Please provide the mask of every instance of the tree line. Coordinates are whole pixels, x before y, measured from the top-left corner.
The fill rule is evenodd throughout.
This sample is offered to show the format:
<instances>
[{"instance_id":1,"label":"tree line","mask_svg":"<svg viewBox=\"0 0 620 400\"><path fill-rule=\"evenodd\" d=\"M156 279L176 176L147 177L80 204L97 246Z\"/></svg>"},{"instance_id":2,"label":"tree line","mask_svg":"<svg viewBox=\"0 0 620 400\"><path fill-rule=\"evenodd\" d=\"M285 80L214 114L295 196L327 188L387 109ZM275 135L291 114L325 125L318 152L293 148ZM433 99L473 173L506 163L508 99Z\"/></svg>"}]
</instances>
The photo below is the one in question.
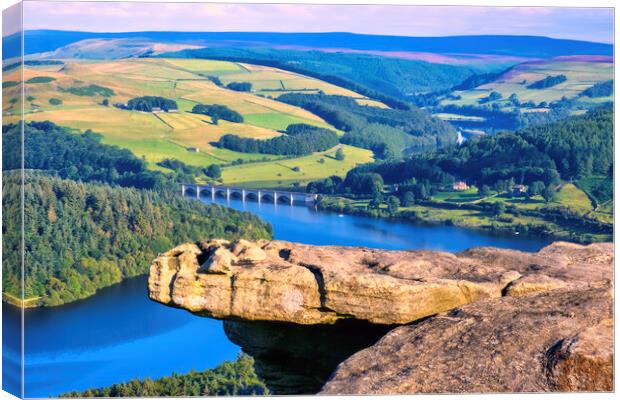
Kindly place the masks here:
<instances>
[{"instance_id":1,"label":"tree line","mask_svg":"<svg viewBox=\"0 0 620 400\"><path fill-rule=\"evenodd\" d=\"M613 95L613 80L609 80L607 81L597 83L590 87L584 90L580 95L592 98L605 97Z\"/></svg>"},{"instance_id":2,"label":"tree line","mask_svg":"<svg viewBox=\"0 0 620 400\"><path fill-rule=\"evenodd\" d=\"M555 76L548 76L540 80L536 81L532 83L527 86L528 89L542 89L550 87L555 86L567 80L566 76L562 74Z\"/></svg>"},{"instance_id":3,"label":"tree line","mask_svg":"<svg viewBox=\"0 0 620 400\"><path fill-rule=\"evenodd\" d=\"M255 373L253 358L241 353L235 362L227 361L215 368L200 372L192 371L186 374L178 374L154 380L147 378L143 380L135 379L124 383L116 384L104 388L92 389L81 392L72 392L61 395L61 397L78 398L103 397L171 397L194 396L242 396L269 395L269 390Z\"/></svg>"},{"instance_id":4,"label":"tree line","mask_svg":"<svg viewBox=\"0 0 620 400\"><path fill-rule=\"evenodd\" d=\"M160 172L148 170L146 162L134 155L128 150L115 146L102 144L100 135L88 130L81 134L74 134L68 129L48 121L38 122L27 122L24 128L24 169L52 170L61 178L90 182L103 182L122 186L149 189L161 189L170 184L170 178ZM3 171L21 168L21 129L19 124L3 125Z\"/></svg>"},{"instance_id":5,"label":"tree line","mask_svg":"<svg viewBox=\"0 0 620 400\"><path fill-rule=\"evenodd\" d=\"M452 126L417 108L411 108L406 110L388 109L360 105L353 98L335 95L287 93L278 97L280 101L303 108L321 117L338 129L345 131L342 142L373 150L379 158L400 158L407 149L414 150L418 149L427 150L456 142L456 134Z\"/></svg>"},{"instance_id":6,"label":"tree line","mask_svg":"<svg viewBox=\"0 0 620 400\"><path fill-rule=\"evenodd\" d=\"M169 99L163 97L157 96L144 96L130 99L127 104L127 109L131 110L135 110L147 112L152 112L154 108L159 108L164 111L177 110L178 106L175 100Z\"/></svg>"},{"instance_id":7,"label":"tree line","mask_svg":"<svg viewBox=\"0 0 620 400\"><path fill-rule=\"evenodd\" d=\"M220 119L236 123L242 123L244 120L242 115L226 106L217 104L210 105L196 104L192 109L192 113L205 115L210 116L213 124L217 125Z\"/></svg>"},{"instance_id":8,"label":"tree line","mask_svg":"<svg viewBox=\"0 0 620 400\"><path fill-rule=\"evenodd\" d=\"M235 151L246 153L256 153L271 154L291 156L308 155L314 152L324 151L336 146L339 142L337 134L329 129L321 128L305 124L290 124L285 131L286 134L269 139L259 139L245 138L230 134L223 135L216 144L219 147Z\"/></svg>"}]
</instances>

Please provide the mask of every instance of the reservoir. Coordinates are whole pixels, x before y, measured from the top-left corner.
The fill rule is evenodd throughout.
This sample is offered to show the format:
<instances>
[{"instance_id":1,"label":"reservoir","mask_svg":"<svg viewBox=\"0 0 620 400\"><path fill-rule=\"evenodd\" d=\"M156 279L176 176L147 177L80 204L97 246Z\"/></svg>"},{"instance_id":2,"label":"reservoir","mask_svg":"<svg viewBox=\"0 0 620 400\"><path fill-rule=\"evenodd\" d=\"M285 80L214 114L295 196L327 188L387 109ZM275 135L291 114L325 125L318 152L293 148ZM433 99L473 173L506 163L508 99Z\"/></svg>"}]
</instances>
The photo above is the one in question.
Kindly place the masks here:
<instances>
[{"instance_id":1,"label":"reservoir","mask_svg":"<svg viewBox=\"0 0 620 400\"><path fill-rule=\"evenodd\" d=\"M182 310L170 308L148 300L145 277L137 277L99 291L96 295L84 300L58 307L25 310L25 396L30 397L49 397L70 391L105 386L137 378L156 378L167 375L211 368L226 360L234 360L240 349L226 338L221 321L198 317ZM273 225L275 239L322 245L363 246L390 249L424 249L458 251L477 246L492 246L534 252L550 242L545 239L477 231L448 226L429 226L364 217L321 212L309 207L235 200L201 198L206 203L214 202L254 213ZM3 303L4 321L3 330L19 329L21 313L15 308ZM19 363L19 341L14 339L12 348L4 348L3 365Z\"/></svg>"}]
</instances>

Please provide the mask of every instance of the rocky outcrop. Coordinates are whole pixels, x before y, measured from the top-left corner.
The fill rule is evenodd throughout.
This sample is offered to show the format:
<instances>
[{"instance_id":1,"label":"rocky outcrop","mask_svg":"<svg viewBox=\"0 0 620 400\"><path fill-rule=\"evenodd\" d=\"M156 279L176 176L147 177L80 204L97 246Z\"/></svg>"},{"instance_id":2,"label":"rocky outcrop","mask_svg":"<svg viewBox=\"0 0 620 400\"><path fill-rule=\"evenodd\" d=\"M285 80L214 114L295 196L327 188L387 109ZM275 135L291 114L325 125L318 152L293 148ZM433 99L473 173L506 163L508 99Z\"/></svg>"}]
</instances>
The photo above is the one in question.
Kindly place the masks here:
<instances>
[{"instance_id":1,"label":"rocky outcrop","mask_svg":"<svg viewBox=\"0 0 620 400\"><path fill-rule=\"evenodd\" d=\"M350 357L340 365L322 390L322 394L340 394L344 393L367 394L522 392L612 390L613 374L613 353L611 325L612 301L610 291L598 287L582 290L556 291L535 296L511 297L471 304L450 312L440 314L417 324L399 327L391 331L376 344Z\"/></svg>"},{"instance_id":2,"label":"rocky outcrop","mask_svg":"<svg viewBox=\"0 0 620 400\"><path fill-rule=\"evenodd\" d=\"M557 243L533 254L507 250L479 248L459 254L429 251L390 251L345 247L319 247L279 241L248 242L243 240L233 243L218 240L183 245L159 256L151 266L149 281L149 295L154 300L205 316L303 324L330 324L342 319L364 320L376 324L406 324L466 304L503 295L516 296L555 289L572 287L609 280L609 266L612 255L604 245L581 246L567 243Z\"/></svg>"},{"instance_id":3,"label":"rocky outcrop","mask_svg":"<svg viewBox=\"0 0 620 400\"><path fill-rule=\"evenodd\" d=\"M390 251L361 248L304 245L280 241L215 241L185 244L159 256L150 267L149 292L151 299L204 316L225 319L226 334L256 359L257 370L275 393L316 393L339 363L344 360L322 390L326 393L390 393L573 390L607 390L611 384L611 283L613 271L613 244L580 245L557 242L535 253L480 247L456 254L431 251Z\"/></svg>"}]
</instances>

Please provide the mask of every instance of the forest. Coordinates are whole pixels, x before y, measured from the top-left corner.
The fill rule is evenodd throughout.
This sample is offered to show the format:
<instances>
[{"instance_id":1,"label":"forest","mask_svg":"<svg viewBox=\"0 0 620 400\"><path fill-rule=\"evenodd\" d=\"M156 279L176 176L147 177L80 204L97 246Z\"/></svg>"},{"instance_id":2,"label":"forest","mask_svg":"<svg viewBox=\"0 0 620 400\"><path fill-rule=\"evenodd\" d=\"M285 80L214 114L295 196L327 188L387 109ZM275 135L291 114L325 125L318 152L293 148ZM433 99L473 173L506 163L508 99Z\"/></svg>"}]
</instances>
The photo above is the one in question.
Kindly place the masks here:
<instances>
[{"instance_id":1,"label":"forest","mask_svg":"<svg viewBox=\"0 0 620 400\"><path fill-rule=\"evenodd\" d=\"M225 86L231 90L242 92L250 92L252 89L252 83L248 82L231 82Z\"/></svg>"},{"instance_id":2,"label":"forest","mask_svg":"<svg viewBox=\"0 0 620 400\"><path fill-rule=\"evenodd\" d=\"M434 118L424 111L412 106L408 110L387 109L359 105L355 100L348 97L334 95L289 93L279 96L278 100L293 105L301 107L321 117L338 129L346 132L342 139L342 143L351 144L373 150L378 158L401 158L404 153L429 150L456 142L457 136L452 126L445 122ZM370 128L374 132L366 132Z\"/></svg>"},{"instance_id":3,"label":"forest","mask_svg":"<svg viewBox=\"0 0 620 400\"><path fill-rule=\"evenodd\" d=\"M178 108L176 101L162 97L158 96L144 96L130 99L127 104L127 109L148 112L152 112L154 108L159 108L167 112L171 110L177 110Z\"/></svg>"},{"instance_id":4,"label":"forest","mask_svg":"<svg viewBox=\"0 0 620 400\"><path fill-rule=\"evenodd\" d=\"M128 150L113 146L100 143L101 136L88 130L81 134L75 134L65 127L61 127L49 121L42 122L28 122L24 129L24 165L26 169L45 170L55 171L58 177L87 182L103 182L122 186L149 189L161 189L170 184L171 178L160 172L148 170L145 162L134 155ZM20 168L21 162L21 154L13 149L20 149L21 134L19 125L9 124L2 127L3 145L3 171Z\"/></svg>"},{"instance_id":5,"label":"forest","mask_svg":"<svg viewBox=\"0 0 620 400\"><path fill-rule=\"evenodd\" d=\"M49 176L41 172L26 171L24 190L24 240L27 245L25 257L24 298L41 297L42 305L51 306L66 303L93 295L97 289L117 283L126 278L146 273L151 262L157 255L183 242L215 238L271 238L271 227L252 214L239 212L223 207L188 201L177 194L77 182ZM15 171L5 173L3 180L4 216L3 220L4 246L3 274L4 290L17 297L20 293L19 230L21 220L19 182L19 173Z\"/></svg>"},{"instance_id":6,"label":"forest","mask_svg":"<svg viewBox=\"0 0 620 400\"><path fill-rule=\"evenodd\" d=\"M308 155L314 152L323 151L327 150L335 146L339 143L337 134L329 129L321 128L305 124L290 124L285 131L286 134L269 139L259 139L245 138L230 134L223 135L216 144L217 146L231 150L246 153L258 153L291 156Z\"/></svg>"},{"instance_id":7,"label":"forest","mask_svg":"<svg viewBox=\"0 0 620 400\"><path fill-rule=\"evenodd\" d=\"M495 186L512 179L517 184L530 184L541 181L545 186L557 184L562 180L576 180L596 175L611 176L613 168L613 112L610 108L590 112L582 116L571 117L559 122L527 128L514 133L507 132L466 141L463 145L446 147L433 152L414 156L402 161L384 161L357 167L349 172L346 179L337 185L332 182L321 181L308 185L313 191L323 193L326 187L335 192L371 195L366 188L373 186L364 186L364 191L355 190L361 186L350 185L349 175L378 174L386 184L401 184L409 181L426 182L432 186L443 187L450 185L457 179L466 180L469 184Z\"/></svg>"},{"instance_id":8,"label":"forest","mask_svg":"<svg viewBox=\"0 0 620 400\"><path fill-rule=\"evenodd\" d=\"M213 124L217 125L220 119L231 122L238 123L242 123L244 120L242 115L226 106L217 104L210 105L196 104L192 109L192 113L205 115L210 116Z\"/></svg>"},{"instance_id":9,"label":"forest","mask_svg":"<svg viewBox=\"0 0 620 400\"><path fill-rule=\"evenodd\" d=\"M584 90L580 95L585 96L592 98L605 97L613 95L613 80L609 80L607 81L597 83L590 87Z\"/></svg>"},{"instance_id":10,"label":"forest","mask_svg":"<svg viewBox=\"0 0 620 400\"><path fill-rule=\"evenodd\" d=\"M72 392L60 395L61 397L78 398L103 397L170 397L199 396L241 396L268 395L269 392L264 383L260 381L254 370L254 360L241 352L236 361L227 361L216 367L202 372L191 371L187 374L178 374L154 380L148 379L141 380L135 379L125 383L115 384L109 387L97 389L91 389L81 392Z\"/></svg>"},{"instance_id":11,"label":"forest","mask_svg":"<svg viewBox=\"0 0 620 400\"><path fill-rule=\"evenodd\" d=\"M543 79L536 81L526 87L529 89L542 89L554 86L566 81L567 77L564 75L559 75L555 76L548 76Z\"/></svg>"}]
</instances>

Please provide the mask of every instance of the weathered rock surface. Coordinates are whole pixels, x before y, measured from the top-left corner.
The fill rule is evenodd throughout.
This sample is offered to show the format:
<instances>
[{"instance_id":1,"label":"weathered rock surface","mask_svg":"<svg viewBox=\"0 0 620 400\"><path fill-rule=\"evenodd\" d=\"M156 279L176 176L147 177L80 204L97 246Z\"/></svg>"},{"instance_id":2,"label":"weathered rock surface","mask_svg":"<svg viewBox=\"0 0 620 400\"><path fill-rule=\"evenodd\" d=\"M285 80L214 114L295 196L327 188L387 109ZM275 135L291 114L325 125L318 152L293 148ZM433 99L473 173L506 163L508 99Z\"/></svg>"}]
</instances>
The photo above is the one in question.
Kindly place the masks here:
<instances>
[{"instance_id":1,"label":"weathered rock surface","mask_svg":"<svg viewBox=\"0 0 620 400\"><path fill-rule=\"evenodd\" d=\"M390 251L345 247L319 247L279 241L253 243L242 240L235 243L216 241L182 245L158 257L151 267L149 282L150 297L157 301L211 317L308 324L330 324L342 319L356 319L378 324L406 324L466 304L503 295L517 296L610 281L609 266L613 256L612 247L604 244L585 246L558 242L535 253L487 248L477 248L458 254L428 251Z\"/></svg>"},{"instance_id":2,"label":"weathered rock surface","mask_svg":"<svg viewBox=\"0 0 620 400\"><path fill-rule=\"evenodd\" d=\"M391 394L424 393L581 391L611 391L613 379L612 297L609 289L591 288L579 290L562 290L528 297L510 297L467 305L456 310L438 315L419 323L394 329L373 346L355 354L340 365L322 390L322 394Z\"/></svg>"},{"instance_id":3,"label":"weathered rock surface","mask_svg":"<svg viewBox=\"0 0 620 400\"><path fill-rule=\"evenodd\" d=\"M158 257L151 266L148 291L151 299L201 315L224 319L227 336L255 358L257 371L275 394L316 393L327 380L321 392L330 394L393 393L612 390L613 365L612 306L613 244L580 245L558 242L532 253L492 248L476 248L457 254L428 251L388 251L363 248L310 246L280 241L237 242L215 241L184 244Z\"/></svg>"}]
</instances>

